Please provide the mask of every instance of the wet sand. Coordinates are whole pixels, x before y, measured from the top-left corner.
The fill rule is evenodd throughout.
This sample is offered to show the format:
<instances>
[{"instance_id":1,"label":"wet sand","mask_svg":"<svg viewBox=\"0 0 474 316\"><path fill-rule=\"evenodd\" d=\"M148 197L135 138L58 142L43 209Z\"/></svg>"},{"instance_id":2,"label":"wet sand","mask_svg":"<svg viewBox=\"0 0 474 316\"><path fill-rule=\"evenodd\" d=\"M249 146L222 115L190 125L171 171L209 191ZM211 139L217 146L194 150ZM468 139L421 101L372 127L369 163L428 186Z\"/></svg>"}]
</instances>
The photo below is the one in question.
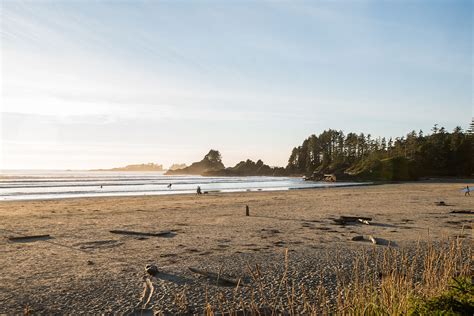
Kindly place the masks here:
<instances>
[{"instance_id":1,"label":"wet sand","mask_svg":"<svg viewBox=\"0 0 474 316\"><path fill-rule=\"evenodd\" d=\"M421 240L444 240L458 235L472 243L472 222L474 214L451 214L452 210L474 210L474 197L465 197L461 190L466 183L407 183L357 187L270 192L216 193L198 196L190 195L95 198L0 202L0 313L12 314L22 312L27 305L33 312L71 314L127 313L139 302L143 288L143 269L146 264L155 263L163 273L155 280L155 310L175 312L178 305L192 312L203 308L204 286L212 297L221 287L189 271L188 266L217 271L221 269L226 276L237 278L246 265L259 263L269 275L282 268L284 252L288 248L295 277L307 280L318 274L320 270L334 263L335 249L350 262L353 251L374 246L369 242L351 241L352 237L372 235L384 243L375 247L409 247ZM365 216L373 218L371 224L336 225L332 219L341 215ZM127 230L147 232L172 231L167 236L159 237L112 234L109 230ZM50 239L19 241L9 241L6 236L50 234ZM179 301L179 294L184 288L187 292L186 301ZM447 206L436 206L435 201L446 201ZM250 216L245 216L246 204L250 209Z\"/></svg>"}]
</instances>

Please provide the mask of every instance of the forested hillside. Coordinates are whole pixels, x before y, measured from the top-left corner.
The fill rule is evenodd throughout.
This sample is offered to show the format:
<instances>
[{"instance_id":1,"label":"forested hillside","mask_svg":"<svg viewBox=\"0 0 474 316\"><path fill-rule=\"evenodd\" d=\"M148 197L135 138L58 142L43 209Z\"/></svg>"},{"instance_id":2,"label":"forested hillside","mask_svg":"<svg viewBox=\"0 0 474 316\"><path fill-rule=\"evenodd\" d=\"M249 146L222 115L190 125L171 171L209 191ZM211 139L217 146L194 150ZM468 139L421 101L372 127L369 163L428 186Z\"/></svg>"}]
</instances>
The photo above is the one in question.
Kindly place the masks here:
<instances>
[{"instance_id":1,"label":"forested hillside","mask_svg":"<svg viewBox=\"0 0 474 316\"><path fill-rule=\"evenodd\" d=\"M348 178L382 180L410 180L422 177L453 176L471 176L474 172L474 136L471 123L471 129L465 132L458 126L451 133L435 125L429 135L424 135L422 131L417 132L413 131L405 136L392 139L374 138L369 134L344 133L340 131L330 129L318 135L312 135L303 141L302 145L293 149L288 162L287 171L291 174L302 174L316 178L325 173L335 173L339 179Z\"/></svg>"}]
</instances>

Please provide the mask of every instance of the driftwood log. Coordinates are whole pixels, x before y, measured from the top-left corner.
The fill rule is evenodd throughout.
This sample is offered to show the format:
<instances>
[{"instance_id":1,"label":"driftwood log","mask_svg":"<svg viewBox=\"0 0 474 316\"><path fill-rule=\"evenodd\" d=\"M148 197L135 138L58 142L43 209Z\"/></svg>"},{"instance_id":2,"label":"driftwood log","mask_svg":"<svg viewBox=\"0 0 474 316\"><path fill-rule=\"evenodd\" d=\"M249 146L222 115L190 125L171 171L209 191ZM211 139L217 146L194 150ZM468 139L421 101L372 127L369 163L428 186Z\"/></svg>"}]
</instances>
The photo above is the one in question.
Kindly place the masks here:
<instances>
[{"instance_id":1,"label":"driftwood log","mask_svg":"<svg viewBox=\"0 0 474 316\"><path fill-rule=\"evenodd\" d=\"M11 241L26 241L36 239L47 239L51 237L49 234L44 234L46 235L39 235L21 236L9 237L7 238Z\"/></svg>"},{"instance_id":2,"label":"driftwood log","mask_svg":"<svg viewBox=\"0 0 474 316\"><path fill-rule=\"evenodd\" d=\"M367 238L374 244L377 244L377 240L371 235L370 234Z\"/></svg>"},{"instance_id":3,"label":"driftwood log","mask_svg":"<svg viewBox=\"0 0 474 316\"><path fill-rule=\"evenodd\" d=\"M146 236L152 236L159 237L166 236L172 233L171 231L163 231L155 233L143 232L132 231L124 230L111 230L110 233L117 234L129 235Z\"/></svg>"},{"instance_id":4,"label":"driftwood log","mask_svg":"<svg viewBox=\"0 0 474 316\"><path fill-rule=\"evenodd\" d=\"M151 264L147 264L145 267L145 271L150 275L152 276L156 276L159 272L159 271L156 265Z\"/></svg>"},{"instance_id":5,"label":"driftwood log","mask_svg":"<svg viewBox=\"0 0 474 316\"><path fill-rule=\"evenodd\" d=\"M344 225L348 223L356 223L358 222L369 225L371 224L369 222L373 219L369 217L357 216L340 216L340 218L333 219L333 221L337 223L337 224Z\"/></svg>"},{"instance_id":6,"label":"driftwood log","mask_svg":"<svg viewBox=\"0 0 474 316\"><path fill-rule=\"evenodd\" d=\"M470 210L454 210L449 213L460 214L474 214L474 211Z\"/></svg>"}]
</instances>

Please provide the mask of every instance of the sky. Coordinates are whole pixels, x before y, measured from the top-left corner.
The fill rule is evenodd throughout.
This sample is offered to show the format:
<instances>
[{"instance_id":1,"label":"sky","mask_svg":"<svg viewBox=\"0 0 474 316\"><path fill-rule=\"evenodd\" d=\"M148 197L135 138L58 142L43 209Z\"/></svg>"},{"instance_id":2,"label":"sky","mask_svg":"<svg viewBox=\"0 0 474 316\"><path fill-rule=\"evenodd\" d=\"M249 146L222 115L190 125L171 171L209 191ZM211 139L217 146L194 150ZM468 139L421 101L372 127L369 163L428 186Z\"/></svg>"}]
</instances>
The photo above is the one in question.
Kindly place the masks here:
<instances>
[{"instance_id":1,"label":"sky","mask_svg":"<svg viewBox=\"0 0 474 316\"><path fill-rule=\"evenodd\" d=\"M189 163L200 160L212 148L220 151L225 165L230 166L248 158L276 166L285 166L292 148L301 144L305 138L329 128L386 137L402 136L412 130L429 132L435 123L450 130L457 126L467 128L474 114L473 97L473 1L407 1L94 1L90 0L48 1L20 1L0 0L1 40L0 169L82 169L115 167L129 164L153 162L168 166L173 163Z\"/></svg>"}]
</instances>

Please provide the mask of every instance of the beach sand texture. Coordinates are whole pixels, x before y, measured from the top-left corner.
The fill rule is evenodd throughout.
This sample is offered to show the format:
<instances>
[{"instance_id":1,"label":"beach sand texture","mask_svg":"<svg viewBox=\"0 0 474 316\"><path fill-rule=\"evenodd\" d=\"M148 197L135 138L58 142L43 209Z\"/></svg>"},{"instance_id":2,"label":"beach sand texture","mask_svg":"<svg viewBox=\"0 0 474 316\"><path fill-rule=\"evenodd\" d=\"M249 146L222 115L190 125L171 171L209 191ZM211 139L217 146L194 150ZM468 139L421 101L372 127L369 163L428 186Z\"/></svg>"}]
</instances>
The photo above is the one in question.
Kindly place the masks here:
<instances>
[{"instance_id":1,"label":"beach sand texture","mask_svg":"<svg viewBox=\"0 0 474 316\"><path fill-rule=\"evenodd\" d=\"M188 311L198 311L204 307L204 289L207 288L210 301L221 290L226 288L192 272L188 268L193 267L221 273L230 278L244 277L241 271L258 263L268 275L279 273L284 263L284 249L288 247L293 277L309 284L325 269L339 263L334 258L336 252L347 262L351 262L351 256L361 248L375 247L370 242L352 241L353 236L374 236L384 243L391 243L396 247L411 247L420 240L441 240L459 236L472 243L472 214L451 214L453 210L474 210L474 197L465 197L461 190L465 185L461 183L409 183L343 188L299 190L276 192L256 192L197 195L122 197L0 202L0 313L20 313L27 306L35 312L76 314L125 313L130 311L138 304L143 288L143 272L146 264L156 264L161 272L154 282L155 290L153 298L156 310L176 312L177 305L186 305ZM332 219L342 215L373 217L372 224L336 225ZM160 237L113 234L109 230L128 230L146 232L172 231L168 235ZM8 236L50 234L50 239L9 241ZM446 206L435 206L436 201L445 201ZM245 206L249 206L250 216L245 216ZM177 294L187 291L185 300ZM323 280L331 287L331 279ZM268 291L273 291L271 279Z\"/></svg>"}]
</instances>

